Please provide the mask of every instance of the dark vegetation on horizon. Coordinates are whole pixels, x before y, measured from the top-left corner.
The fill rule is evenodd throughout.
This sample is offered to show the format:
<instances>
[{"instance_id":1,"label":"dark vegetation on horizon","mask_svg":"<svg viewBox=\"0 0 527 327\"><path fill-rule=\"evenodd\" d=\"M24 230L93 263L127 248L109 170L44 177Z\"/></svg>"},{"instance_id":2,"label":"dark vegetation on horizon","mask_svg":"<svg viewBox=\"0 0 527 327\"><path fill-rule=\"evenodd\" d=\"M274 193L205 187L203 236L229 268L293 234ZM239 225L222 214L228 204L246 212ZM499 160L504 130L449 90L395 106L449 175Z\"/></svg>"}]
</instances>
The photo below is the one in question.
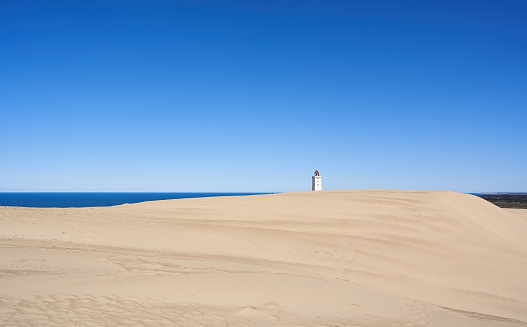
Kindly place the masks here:
<instances>
[{"instance_id":1,"label":"dark vegetation on horizon","mask_svg":"<svg viewBox=\"0 0 527 327\"><path fill-rule=\"evenodd\" d=\"M527 193L520 194L478 194L476 195L494 204L499 207L504 208L527 209Z\"/></svg>"}]
</instances>

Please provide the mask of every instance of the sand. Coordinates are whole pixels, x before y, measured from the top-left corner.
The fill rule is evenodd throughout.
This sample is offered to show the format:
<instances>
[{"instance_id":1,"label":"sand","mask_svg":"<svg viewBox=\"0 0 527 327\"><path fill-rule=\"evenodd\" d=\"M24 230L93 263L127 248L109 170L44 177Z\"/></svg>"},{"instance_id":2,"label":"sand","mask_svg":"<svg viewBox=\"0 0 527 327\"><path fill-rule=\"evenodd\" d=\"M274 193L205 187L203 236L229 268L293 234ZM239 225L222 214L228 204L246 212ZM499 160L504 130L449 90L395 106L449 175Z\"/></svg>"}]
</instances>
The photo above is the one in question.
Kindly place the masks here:
<instances>
[{"instance_id":1,"label":"sand","mask_svg":"<svg viewBox=\"0 0 527 327\"><path fill-rule=\"evenodd\" d=\"M167 200L98 208L30 208L0 207L0 326L527 326L527 210L501 209L475 196L444 191L356 190L289 193L268 195Z\"/></svg>"}]
</instances>

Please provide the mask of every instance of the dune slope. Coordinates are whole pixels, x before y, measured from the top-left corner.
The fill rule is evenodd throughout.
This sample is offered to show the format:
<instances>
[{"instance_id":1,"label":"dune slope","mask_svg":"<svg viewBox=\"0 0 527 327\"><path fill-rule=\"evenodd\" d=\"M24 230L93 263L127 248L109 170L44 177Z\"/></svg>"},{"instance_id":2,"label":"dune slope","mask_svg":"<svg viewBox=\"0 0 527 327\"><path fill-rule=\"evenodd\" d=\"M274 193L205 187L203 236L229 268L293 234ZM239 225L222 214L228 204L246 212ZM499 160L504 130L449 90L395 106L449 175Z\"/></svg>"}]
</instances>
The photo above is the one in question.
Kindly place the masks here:
<instances>
[{"instance_id":1,"label":"dune slope","mask_svg":"<svg viewBox=\"0 0 527 327\"><path fill-rule=\"evenodd\" d=\"M289 193L269 195L168 200L101 208L26 208L0 207L0 325L11 326L138 326L210 325L215 326L329 326L527 326L527 216L524 210L503 210L475 196L445 191L356 190Z\"/></svg>"}]
</instances>

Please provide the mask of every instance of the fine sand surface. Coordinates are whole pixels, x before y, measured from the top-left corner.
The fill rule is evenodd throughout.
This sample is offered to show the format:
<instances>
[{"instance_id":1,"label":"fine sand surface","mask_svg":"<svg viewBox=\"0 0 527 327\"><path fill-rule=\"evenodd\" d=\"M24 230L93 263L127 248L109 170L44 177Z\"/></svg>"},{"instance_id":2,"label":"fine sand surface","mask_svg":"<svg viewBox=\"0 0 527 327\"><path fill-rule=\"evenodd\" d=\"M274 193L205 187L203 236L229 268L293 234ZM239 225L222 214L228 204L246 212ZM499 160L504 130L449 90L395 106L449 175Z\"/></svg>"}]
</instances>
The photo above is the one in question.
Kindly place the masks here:
<instances>
[{"instance_id":1,"label":"fine sand surface","mask_svg":"<svg viewBox=\"0 0 527 327\"><path fill-rule=\"evenodd\" d=\"M266 195L168 200L99 208L30 208L0 207L0 326L527 326L527 210L501 209L475 196L445 191L356 190L290 193Z\"/></svg>"}]
</instances>

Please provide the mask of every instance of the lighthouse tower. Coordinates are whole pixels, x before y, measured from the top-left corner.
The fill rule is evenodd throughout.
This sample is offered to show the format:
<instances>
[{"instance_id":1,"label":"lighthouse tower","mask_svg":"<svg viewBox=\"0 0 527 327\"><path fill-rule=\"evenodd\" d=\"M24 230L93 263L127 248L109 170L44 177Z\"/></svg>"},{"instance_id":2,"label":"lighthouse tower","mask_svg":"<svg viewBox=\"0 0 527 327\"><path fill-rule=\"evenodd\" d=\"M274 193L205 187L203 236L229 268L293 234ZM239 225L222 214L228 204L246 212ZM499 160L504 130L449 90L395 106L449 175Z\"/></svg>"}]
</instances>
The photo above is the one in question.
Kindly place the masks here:
<instances>
[{"instance_id":1,"label":"lighthouse tower","mask_svg":"<svg viewBox=\"0 0 527 327\"><path fill-rule=\"evenodd\" d=\"M312 176L312 191L318 191L322 190L321 176L320 175L317 169L314 174L314 176Z\"/></svg>"}]
</instances>

